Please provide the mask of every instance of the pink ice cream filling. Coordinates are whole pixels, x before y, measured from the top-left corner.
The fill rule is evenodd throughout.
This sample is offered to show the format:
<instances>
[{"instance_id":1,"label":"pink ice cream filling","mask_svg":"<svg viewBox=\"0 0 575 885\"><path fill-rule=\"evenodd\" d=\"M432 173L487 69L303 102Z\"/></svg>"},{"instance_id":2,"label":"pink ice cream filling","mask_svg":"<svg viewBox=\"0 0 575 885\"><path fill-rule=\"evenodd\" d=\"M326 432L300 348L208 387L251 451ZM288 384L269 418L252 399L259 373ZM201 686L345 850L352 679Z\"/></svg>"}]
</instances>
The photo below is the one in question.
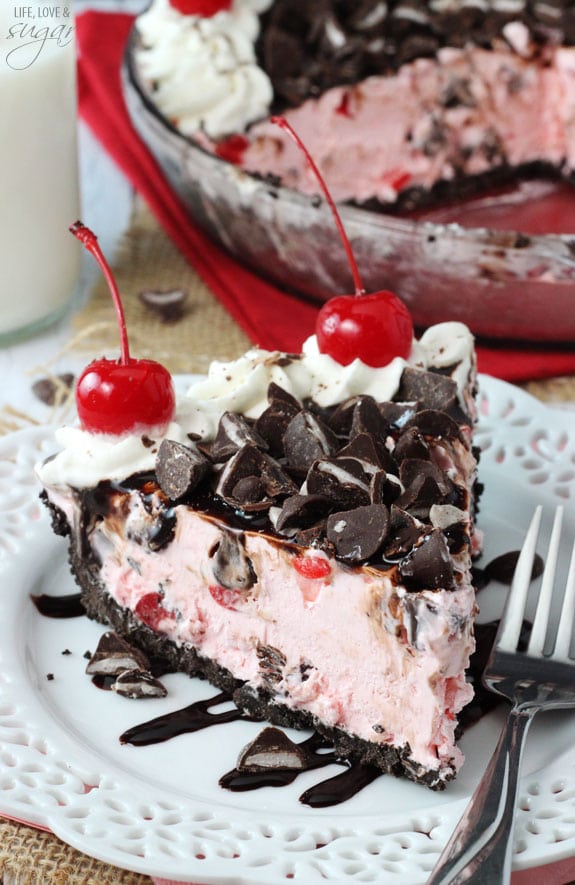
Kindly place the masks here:
<instances>
[{"instance_id":1,"label":"pink ice cream filling","mask_svg":"<svg viewBox=\"0 0 575 885\"><path fill-rule=\"evenodd\" d=\"M316 550L297 547L254 532L235 533L256 579L251 586L222 586L215 563L219 543L233 531L213 518L179 505L175 509L177 521L173 542L153 553L139 541L150 517L135 493L126 522L119 533L113 516L101 523L90 540L102 562L101 579L115 601L179 646L189 644L201 655L228 669L235 678L272 693L274 701L296 711L305 711L324 723L369 741L408 749L407 758L430 769L459 768L464 757L453 741L457 714L473 695L463 675L473 648L472 624L475 607L474 590L462 571L457 589L411 592L396 584L392 574L367 567L348 567ZM262 667L262 651L270 647L280 653L282 668L270 681Z\"/></svg>"},{"instance_id":2,"label":"pink ice cream filling","mask_svg":"<svg viewBox=\"0 0 575 885\"><path fill-rule=\"evenodd\" d=\"M437 59L417 59L390 76L373 76L353 86L335 87L284 113L306 145L326 179L334 200L395 202L398 193L409 187L429 188L438 181L481 174L504 163L514 167L539 161L573 170L575 163L575 50L571 48L548 48L544 62L536 64L504 44L490 51L476 47L440 49ZM317 193L317 181L294 144L272 123L265 121L252 125L245 136L244 149L235 151L234 161L248 172L281 177L282 184L308 194ZM197 134L204 146L226 157L227 149Z\"/></svg>"}]
</instances>

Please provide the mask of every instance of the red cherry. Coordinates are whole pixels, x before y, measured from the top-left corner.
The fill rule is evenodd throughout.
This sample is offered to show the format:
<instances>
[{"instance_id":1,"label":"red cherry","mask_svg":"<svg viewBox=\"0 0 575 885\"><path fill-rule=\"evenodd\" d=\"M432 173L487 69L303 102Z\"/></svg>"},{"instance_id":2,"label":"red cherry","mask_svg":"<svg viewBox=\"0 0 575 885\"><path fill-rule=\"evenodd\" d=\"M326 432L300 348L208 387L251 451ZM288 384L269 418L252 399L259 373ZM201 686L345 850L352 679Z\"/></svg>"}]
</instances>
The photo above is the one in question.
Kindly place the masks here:
<instances>
[{"instance_id":1,"label":"red cherry","mask_svg":"<svg viewBox=\"0 0 575 885\"><path fill-rule=\"evenodd\" d=\"M289 134L304 154L320 186L331 209L348 258L355 286L355 295L338 296L327 301L321 309L316 322L316 335L320 352L327 354L340 364L347 365L357 358L371 367L382 367L398 356L406 358L411 350L413 335L413 323L407 307L394 293L386 290L365 294L354 255L338 211L325 182L308 150L286 119L282 117L272 117L271 121L279 126Z\"/></svg>"},{"instance_id":2,"label":"red cherry","mask_svg":"<svg viewBox=\"0 0 575 885\"><path fill-rule=\"evenodd\" d=\"M227 11L231 8L233 0L170 0L170 5L183 15L196 15L204 17L211 17L221 11Z\"/></svg>"},{"instance_id":3,"label":"red cherry","mask_svg":"<svg viewBox=\"0 0 575 885\"><path fill-rule=\"evenodd\" d=\"M242 592L237 589L233 589L225 588L219 585L208 585L208 591L216 603L222 607L231 610L238 610L239 605L243 602Z\"/></svg>"},{"instance_id":4,"label":"red cherry","mask_svg":"<svg viewBox=\"0 0 575 885\"><path fill-rule=\"evenodd\" d=\"M165 427L173 417L175 409L175 395L171 375L165 367L155 361L134 359L130 357L125 319L120 297L110 268L99 247L96 236L79 221L69 229L94 256L100 265L108 282L114 303L121 337L121 358L117 361L104 359L95 360L82 372L76 387L76 405L82 428L90 432L116 435Z\"/></svg>"},{"instance_id":5,"label":"red cherry","mask_svg":"<svg viewBox=\"0 0 575 885\"><path fill-rule=\"evenodd\" d=\"M151 360L131 360L126 364L114 360L98 359L89 364L81 374L76 387L76 405L82 427L90 432L120 435L124 433L167 425L173 416L174 408L174 394L172 380L168 372L158 363Z\"/></svg>"},{"instance_id":6,"label":"red cherry","mask_svg":"<svg viewBox=\"0 0 575 885\"><path fill-rule=\"evenodd\" d=\"M293 561L293 565L296 571L304 577L311 579L327 578L331 573L331 567L328 560L319 556L296 556Z\"/></svg>"},{"instance_id":7,"label":"red cherry","mask_svg":"<svg viewBox=\"0 0 575 885\"><path fill-rule=\"evenodd\" d=\"M385 366L397 356L407 358L411 350L413 333L412 319L406 305L391 291L380 291L375 293L358 296L345 295L332 298L321 307L316 324L316 334L320 352L328 354L342 365L347 365L357 358L367 365L374 367Z\"/></svg>"},{"instance_id":8,"label":"red cherry","mask_svg":"<svg viewBox=\"0 0 575 885\"><path fill-rule=\"evenodd\" d=\"M137 618L153 630L157 630L161 621L166 619L175 620L175 614L165 609L162 604L162 598L160 594L156 592L151 592L141 597L135 607L134 612Z\"/></svg>"}]
</instances>

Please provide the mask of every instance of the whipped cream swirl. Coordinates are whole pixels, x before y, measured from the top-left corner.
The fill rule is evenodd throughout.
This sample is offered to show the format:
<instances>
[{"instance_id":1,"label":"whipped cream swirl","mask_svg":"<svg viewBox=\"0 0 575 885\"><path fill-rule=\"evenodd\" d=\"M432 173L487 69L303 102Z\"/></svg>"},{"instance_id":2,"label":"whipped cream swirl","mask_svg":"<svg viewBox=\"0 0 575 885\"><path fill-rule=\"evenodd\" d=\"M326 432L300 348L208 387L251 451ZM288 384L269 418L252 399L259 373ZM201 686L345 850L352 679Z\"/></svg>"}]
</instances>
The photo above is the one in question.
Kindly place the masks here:
<instances>
[{"instance_id":1,"label":"whipped cream swirl","mask_svg":"<svg viewBox=\"0 0 575 885\"><path fill-rule=\"evenodd\" d=\"M77 427L63 427L56 431L56 439L61 449L58 454L37 467L37 475L44 486L88 488L103 480L121 480L136 472L153 470L158 449L163 437L186 444L189 434L197 434L207 441L215 436L220 417L226 411L240 413L249 418L257 418L268 405L267 390L273 381L301 401L311 398L322 407L332 406L358 394L370 395L380 402L392 399L399 387L403 369L408 365L419 369L438 368L451 369L451 376L457 383L462 406L473 416L473 402L465 393L475 373L473 337L465 325L453 321L430 327L417 342L415 338L408 361L398 357L382 368L372 368L357 359L345 367L319 351L315 336L304 343L302 354L292 355L254 348L233 362L212 362L206 378L195 383L178 399L175 420L159 434L135 435L120 438L90 433Z\"/></svg>"},{"instance_id":2,"label":"whipped cream swirl","mask_svg":"<svg viewBox=\"0 0 575 885\"><path fill-rule=\"evenodd\" d=\"M258 66L254 47L259 33L259 15L271 5L272 0L234 0L230 11L221 11L210 17L183 15L170 5L169 0L154 0L150 8L136 19L142 45L137 52L137 64L143 77L152 87L154 100L164 115L185 135L192 135L200 131L215 139L243 130L251 123L267 115L273 94L271 82L266 73Z\"/></svg>"}]
</instances>

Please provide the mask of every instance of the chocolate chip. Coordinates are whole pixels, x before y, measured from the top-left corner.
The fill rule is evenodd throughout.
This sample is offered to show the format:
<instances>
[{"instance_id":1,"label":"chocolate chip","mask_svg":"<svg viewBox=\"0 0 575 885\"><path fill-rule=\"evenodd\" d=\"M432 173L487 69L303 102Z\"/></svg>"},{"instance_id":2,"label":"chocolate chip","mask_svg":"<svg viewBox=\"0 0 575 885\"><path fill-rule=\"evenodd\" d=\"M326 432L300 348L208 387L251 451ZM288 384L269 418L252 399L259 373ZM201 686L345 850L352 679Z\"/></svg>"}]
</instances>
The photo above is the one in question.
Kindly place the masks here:
<instances>
[{"instance_id":1,"label":"chocolate chip","mask_svg":"<svg viewBox=\"0 0 575 885\"><path fill-rule=\"evenodd\" d=\"M369 433L361 432L354 436L348 444L338 451L338 457L352 457L370 463L379 467L383 466L381 456L373 438Z\"/></svg>"},{"instance_id":2,"label":"chocolate chip","mask_svg":"<svg viewBox=\"0 0 575 885\"><path fill-rule=\"evenodd\" d=\"M412 402L390 402L380 403L379 406L382 415L392 430L401 431L409 420L413 417L420 408L420 404L416 401Z\"/></svg>"},{"instance_id":3,"label":"chocolate chip","mask_svg":"<svg viewBox=\"0 0 575 885\"><path fill-rule=\"evenodd\" d=\"M289 466L307 470L316 460L328 457L336 451L338 446L337 439L331 430L316 416L309 411L302 410L290 420L283 437L283 446L286 459Z\"/></svg>"},{"instance_id":4,"label":"chocolate chip","mask_svg":"<svg viewBox=\"0 0 575 885\"><path fill-rule=\"evenodd\" d=\"M407 512L393 504L390 509L390 524L386 541L383 550L384 557L392 561L403 557L413 549L426 529Z\"/></svg>"},{"instance_id":5,"label":"chocolate chip","mask_svg":"<svg viewBox=\"0 0 575 885\"><path fill-rule=\"evenodd\" d=\"M166 439L161 442L156 461L156 472L159 485L163 492L172 500L177 501L195 488L207 474L210 468L209 462L199 450L196 444L191 442L188 446L172 440Z\"/></svg>"},{"instance_id":6,"label":"chocolate chip","mask_svg":"<svg viewBox=\"0 0 575 885\"><path fill-rule=\"evenodd\" d=\"M284 501L276 523L276 530L280 533L286 533L292 530L310 528L327 515L333 507L333 502L321 495L311 495L297 494L289 497Z\"/></svg>"},{"instance_id":7,"label":"chocolate chip","mask_svg":"<svg viewBox=\"0 0 575 885\"><path fill-rule=\"evenodd\" d=\"M453 589L454 583L454 571L446 540L440 530L433 529L425 538L421 544L414 549L399 563L399 571L408 589Z\"/></svg>"},{"instance_id":8,"label":"chocolate chip","mask_svg":"<svg viewBox=\"0 0 575 885\"><path fill-rule=\"evenodd\" d=\"M389 511L384 505L374 504L331 514L327 522L327 538L334 546L338 557L354 564L362 562L376 554L384 542L389 526Z\"/></svg>"},{"instance_id":9,"label":"chocolate chip","mask_svg":"<svg viewBox=\"0 0 575 885\"><path fill-rule=\"evenodd\" d=\"M216 493L232 506L248 510L261 507L269 507L277 497L294 494L297 490L293 482L281 468L279 464L252 444L248 444L238 451L225 465L216 487ZM262 496L259 501L253 501L253 484L249 484L249 495L247 499L241 496L246 489L245 479L253 476L261 482Z\"/></svg>"},{"instance_id":10,"label":"chocolate chip","mask_svg":"<svg viewBox=\"0 0 575 885\"><path fill-rule=\"evenodd\" d=\"M212 561L212 572L217 583L226 589L249 590L258 580L251 560L246 553L243 533L228 531L224 531L217 542L210 550L210 557Z\"/></svg>"},{"instance_id":11,"label":"chocolate chip","mask_svg":"<svg viewBox=\"0 0 575 885\"><path fill-rule=\"evenodd\" d=\"M33 383L32 390L35 396L46 405L51 406L58 405L65 401L69 395L74 381L74 375L71 373L62 373L52 377L47 377L39 379Z\"/></svg>"},{"instance_id":12,"label":"chocolate chip","mask_svg":"<svg viewBox=\"0 0 575 885\"><path fill-rule=\"evenodd\" d=\"M384 504L389 506L396 501L402 492L402 487L398 478L381 470L374 474L370 483L370 498L372 503L377 504Z\"/></svg>"},{"instance_id":13,"label":"chocolate chip","mask_svg":"<svg viewBox=\"0 0 575 885\"><path fill-rule=\"evenodd\" d=\"M267 442L270 453L276 457L283 457L284 452L283 445L283 437L291 420L301 409L301 404L292 396L276 384L270 383L268 390L268 399L270 403L255 422L255 431Z\"/></svg>"},{"instance_id":14,"label":"chocolate chip","mask_svg":"<svg viewBox=\"0 0 575 885\"><path fill-rule=\"evenodd\" d=\"M351 509L355 507L369 504L371 500L369 483L356 475L357 471L349 466L359 464L352 459L342 459L341 464L338 459L317 461L313 464L308 473L306 481L306 487L309 494L318 495L334 501L340 509Z\"/></svg>"},{"instance_id":15,"label":"chocolate chip","mask_svg":"<svg viewBox=\"0 0 575 885\"><path fill-rule=\"evenodd\" d=\"M427 408L439 410L449 410L457 400L457 384L453 379L437 373L406 367L403 371L398 390L394 398L397 402L422 401Z\"/></svg>"},{"instance_id":16,"label":"chocolate chip","mask_svg":"<svg viewBox=\"0 0 575 885\"><path fill-rule=\"evenodd\" d=\"M266 441L255 429L251 427L243 416L229 411L222 413L215 438L209 449L209 456L213 461L218 462L227 460L245 445L252 444L264 450L268 448Z\"/></svg>"},{"instance_id":17,"label":"chocolate chip","mask_svg":"<svg viewBox=\"0 0 575 885\"><path fill-rule=\"evenodd\" d=\"M102 635L95 651L90 657L85 672L90 675L99 675L106 676L115 675L128 670L146 670L150 667L146 655L138 648L134 647L117 634L113 632L107 632Z\"/></svg>"},{"instance_id":18,"label":"chocolate chip","mask_svg":"<svg viewBox=\"0 0 575 885\"><path fill-rule=\"evenodd\" d=\"M427 519L431 505L448 502L448 498L454 490L453 484L443 472L433 462L416 459L407 459L401 463L400 472L400 479L405 489L395 502L399 507L408 511L419 519Z\"/></svg>"},{"instance_id":19,"label":"chocolate chip","mask_svg":"<svg viewBox=\"0 0 575 885\"><path fill-rule=\"evenodd\" d=\"M409 459L430 460L430 454L429 447L417 426L409 425L407 429L399 437L393 450L393 455L394 459L399 466L404 459Z\"/></svg>"},{"instance_id":20,"label":"chocolate chip","mask_svg":"<svg viewBox=\"0 0 575 885\"><path fill-rule=\"evenodd\" d=\"M111 686L112 691L120 695L131 699L158 698L166 697L167 693L166 687L147 670L127 670L118 674Z\"/></svg>"},{"instance_id":21,"label":"chocolate chip","mask_svg":"<svg viewBox=\"0 0 575 885\"><path fill-rule=\"evenodd\" d=\"M405 430L416 429L424 436L428 436L437 439L462 439L461 429L456 421L444 412L433 409L426 409L419 412L408 421L405 426Z\"/></svg>"},{"instance_id":22,"label":"chocolate chip","mask_svg":"<svg viewBox=\"0 0 575 885\"><path fill-rule=\"evenodd\" d=\"M139 295L140 301L149 309L157 315L162 322L169 323L177 322L182 318L185 308L185 303L188 297L188 291L176 288L168 290L157 290L147 289L140 292Z\"/></svg>"}]
</instances>

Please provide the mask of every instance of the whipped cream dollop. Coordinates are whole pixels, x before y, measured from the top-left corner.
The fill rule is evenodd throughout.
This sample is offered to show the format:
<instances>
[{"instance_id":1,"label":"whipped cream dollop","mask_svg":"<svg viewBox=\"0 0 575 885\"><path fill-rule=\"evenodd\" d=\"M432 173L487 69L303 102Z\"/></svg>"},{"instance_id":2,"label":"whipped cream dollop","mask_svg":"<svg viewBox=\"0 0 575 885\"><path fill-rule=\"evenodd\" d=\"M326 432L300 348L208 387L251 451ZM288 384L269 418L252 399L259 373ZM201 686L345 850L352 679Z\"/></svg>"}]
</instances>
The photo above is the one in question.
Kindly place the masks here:
<instances>
[{"instance_id":1,"label":"whipped cream dollop","mask_svg":"<svg viewBox=\"0 0 575 885\"><path fill-rule=\"evenodd\" d=\"M162 112L184 135L192 135L200 131L215 139L243 130L251 123L267 115L273 94L271 81L257 63L255 45L259 32L259 15L270 7L273 0L234 0L229 11L221 11L210 17L182 14L169 4L169 0L154 0L149 9L137 18L137 29L142 41L135 58L141 74L152 87L154 100Z\"/></svg>"},{"instance_id":2,"label":"whipped cream dollop","mask_svg":"<svg viewBox=\"0 0 575 885\"><path fill-rule=\"evenodd\" d=\"M268 405L267 390L273 381L301 401L311 398L321 407L333 406L359 394L371 395L379 402L391 400L399 388L402 372L406 366L423 369L449 369L458 389L463 408L473 416L473 402L466 397L466 389L475 372L474 339L466 326L455 321L431 326L419 340L414 340L408 360L398 357L382 368L372 368L357 359L345 367L319 351L315 335L306 341L300 354L288 354L254 348L232 362L213 361L207 377L192 384L183 396L178 397L174 421L161 434L131 435L121 438L89 433L77 427L62 427L55 432L61 452L36 467L41 484L51 487L89 488L104 480L121 480L137 472L153 470L159 445L164 438L186 443L189 439L188 434L196 434L207 440L214 438L221 415L228 410L256 419Z\"/></svg>"}]
</instances>

